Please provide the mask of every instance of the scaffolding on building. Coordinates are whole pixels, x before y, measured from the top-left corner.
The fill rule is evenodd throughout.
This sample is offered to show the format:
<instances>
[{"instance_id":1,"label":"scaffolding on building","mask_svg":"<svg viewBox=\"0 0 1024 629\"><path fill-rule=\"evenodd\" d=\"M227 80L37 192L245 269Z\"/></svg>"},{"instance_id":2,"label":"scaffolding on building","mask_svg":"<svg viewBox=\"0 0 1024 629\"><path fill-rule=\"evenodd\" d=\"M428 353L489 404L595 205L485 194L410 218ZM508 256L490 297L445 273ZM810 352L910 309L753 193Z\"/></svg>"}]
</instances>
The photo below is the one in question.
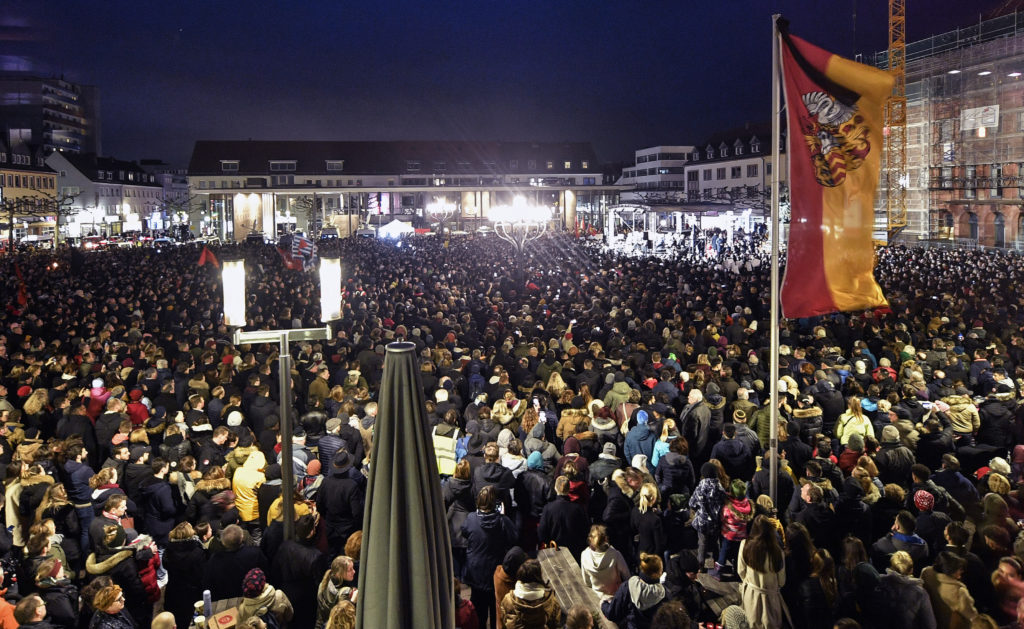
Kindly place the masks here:
<instances>
[{"instance_id":1,"label":"scaffolding on building","mask_svg":"<svg viewBox=\"0 0 1024 629\"><path fill-rule=\"evenodd\" d=\"M900 239L973 240L982 245L1012 247L1024 234L1024 224L1020 224L1024 167L1024 12L1015 12L905 45L905 185L896 189L906 195L905 230ZM892 223L891 207L898 201L887 177L880 196L886 201L879 204L877 220ZM886 70L898 64L898 48L863 57L862 61ZM886 139L886 167L896 166L895 152L890 152L891 133ZM987 124L977 121L981 115L989 116Z\"/></svg>"},{"instance_id":2,"label":"scaffolding on building","mask_svg":"<svg viewBox=\"0 0 1024 629\"><path fill-rule=\"evenodd\" d=\"M892 240L907 224L906 194L907 178L906 145L907 108L905 63L906 51L906 25L905 0L889 0L889 27L888 70L894 77L893 90L886 102L885 115L885 158L886 212L888 240Z\"/></svg>"}]
</instances>

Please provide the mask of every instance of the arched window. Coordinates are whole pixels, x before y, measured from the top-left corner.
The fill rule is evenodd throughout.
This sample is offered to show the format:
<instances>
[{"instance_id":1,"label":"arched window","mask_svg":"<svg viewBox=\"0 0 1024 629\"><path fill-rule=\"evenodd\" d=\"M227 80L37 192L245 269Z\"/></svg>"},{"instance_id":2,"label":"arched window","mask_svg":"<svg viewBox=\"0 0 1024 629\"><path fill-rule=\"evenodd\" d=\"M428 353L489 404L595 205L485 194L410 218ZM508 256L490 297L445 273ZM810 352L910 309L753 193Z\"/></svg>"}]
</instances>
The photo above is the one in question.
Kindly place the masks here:
<instances>
[{"instance_id":1,"label":"arched window","mask_svg":"<svg viewBox=\"0 0 1024 629\"><path fill-rule=\"evenodd\" d=\"M970 212L968 213L969 229L969 238L973 240L977 241L979 237L979 222L977 214Z\"/></svg>"},{"instance_id":2,"label":"arched window","mask_svg":"<svg viewBox=\"0 0 1024 629\"><path fill-rule=\"evenodd\" d=\"M1000 213L996 212L994 215L994 246L999 247L1005 247L1005 217Z\"/></svg>"}]
</instances>

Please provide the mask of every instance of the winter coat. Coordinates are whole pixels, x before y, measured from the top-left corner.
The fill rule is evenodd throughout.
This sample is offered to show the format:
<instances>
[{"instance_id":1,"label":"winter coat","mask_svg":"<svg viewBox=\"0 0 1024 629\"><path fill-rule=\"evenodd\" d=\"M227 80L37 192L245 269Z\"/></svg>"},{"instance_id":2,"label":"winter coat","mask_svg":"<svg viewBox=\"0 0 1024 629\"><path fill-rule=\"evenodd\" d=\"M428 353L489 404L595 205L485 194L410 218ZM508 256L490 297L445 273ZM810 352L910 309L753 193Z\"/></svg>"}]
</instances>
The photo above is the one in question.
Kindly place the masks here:
<instances>
[{"instance_id":1,"label":"winter coat","mask_svg":"<svg viewBox=\"0 0 1024 629\"><path fill-rule=\"evenodd\" d=\"M511 492L515 485L515 478L509 469L496 462L489 463L485 462L474 470L472 474L472 492L475 497L485 486L493 486L496 498L505 504L506 513L510 513L512 505Z\"/></svg>"},{"instance_id":2,"label":"winter coat","mask_svg":"<svg viewBox=\"0 0 1024 629\"><path fill-rule=\"evenodd\" d=\"M195 491L187 506L185 515L186 519L193 523L204 522L209 522L217 534L222 526L220 520L223 513L222 508L216 505L213 498L222 492L231 489L231 482L225 478L212 480L201 480L196 483Z\"/></svg>"},{"instance_id":3,"label":"winter coat","mask_svg":"<svg viewBox=\"0 0 1024 629\"><path fill-rule=\"evenodd\" d=\"M235 504L238 510L240 519L244 522L252 522L258 520L259 515L258 506L257 489L267 480L262 470L267 464L265 456L261 451L255 449L246 456L243 464L234 473L232 480L232 488L235 494Z\"/></svg>"},{"instance_id":4,"label":"winter coat","mask_svg":"<svg viewBox=\"0 0 1024 629\"><path fill-rule=\"evenodd\" d=\"M506 553L516 542L518 535L512 520L508 517L495 511L487 512L476 511L469 514L461 530L462 535L466 541L467 549L465 583L474 589L490 591L493 589L493 576L496 566L500 564Z\"/></svg>"},{"instance_id":5,"label":"winter coat","mask_svg":"<svg viewBox=\"0 0 1024 629\"><path fill-rule=\"evenodd\" d=\"M739 500L729 496L722 508L721 517L721 533L724 538L734 542L746 539L748 532L748 526L754 514L752 504L747 498Z\"/></svg>"},{"instance_id":6,"label":"winter coat","mask_svg":"<svg viewBox=\"0 0 1024 629\"><path fill-rule=\"evenodd\" d=\"M89 629L137 629L140 625L136 624L132 615L126 609L122 609L121 611L115 614L109 614L105 612L97 610L89 624Z\"/></svg>"},{"instance_id":7,"label":"winter coat","mask_svg":"<svg viewBox=\"0 0 1024 629\"><path fill-rule=\"evenodd\" d=\"M649 580L644 574L631 577L621 585L612 598L603 602L601 606L601 611L607 619L618 625L620 629L647 629L665 598L666 594L665 587L660 583Z\"/></svg>"},{"instance_id":8,"label":"winter coat","mask_svg":"<svg viewBox=\"0 0 1024 629\"><path fill-rule=\"evenodd\" d=\"M632 492L623 480L622 485L613 481L609 483L607 495L608 499L602 517L603 522L607 528L610 543L627 557L628 564L633 556L633 534L631 526L631 518L633 506Z\"/></svg>"},{"instance_id":9,"label":"winter coat","mask_svg":"<svg viewBox=\"0 0 1024 629\"><path fill-rule=\"evenodd\" d=\"M969 396L965 395L954 395L943 398L943 402L949 405L950 409L946 412L951 421L953 432L962 434L979 432L980 426L980 418L978 410Z\"/></svg>"},{"instance_id":10,"label":"winter coat","mask_svg":"<svg viewBox=\"0 0 1024 629\"><path fill-rule=\"evenodd\" d=\"M78 517L73 505L69 503L52 504L42 511L42 515L44 519L48 518L53 520L57 534L60 534L63 538L60 544L69 563L73 566L80 566L82 559L82 550L80 546L80 527Z\"/></svg>"},{"instance_id":11,"label":"winter coat","mask_svg":"<svg viewBox=\"0 0 1024 629\"><path fill-rule=\"evenodd\" d=\"M968 629L978 612L974 604L974 600L964 584L959 580L947 575L936 572L932 566L924 568L921 574L921 580L930 599L936 621L935 626L939 629Z\"/></svg>"},{"instance_id":12,"label":"winter coat","mask_svg":"<svg viewBox=\"0 0 1024 629\"><path fill-rule=\"evenodd\" d=\"M583 550L580 559L581 573L584 585L590 587L604 600L611 598L618 589L620 585L631 576L623 554L610 545L605 551L597 551L589 547Z\"/></svg>"},{"instance_id":13,"label":"winter coat","mask_svg":"<svg viewBox=\"0 0 1024 629\"><path fill-rule=\"evenodd\" d=\"M815 435L822 433L824 429L823 412L821 408L817 406L811 406L807 408L795 408L792 412L792 419L800 425L800 431L799 438L805 443L812 443ZM766 431L762 441L762 446L766 447L768 433Z\"/></svg>"},{"instance_id":14,"label":"winter coat","mask_svg":"<svg viewBox=\"0 0 1024 629\"><path fill-rule=\"evenodd\" d=\"M542 585L537 584L517 582L515 588L505 596L501 603L504 620L503 629L560 629L562 609L552 590L546 588Z\"/></svg>"},{"instance_id":15,"label":"winter coat","mask_svg":"<svg viewBox=\"0 0 1024 629\"><path fill-rule=\"evenodd\" d=\"M835 425L835 436L839 440L841 445L845 447L853 434L859 434L864 437L875 437L874 430L871 420L867 415L858 416L848 411L840 416Z\"/></svg>"},{"instance_id":16,"label":"winter coat","mask_svg":"<svg viewBox=\"0 0 1024 629\"><path fill-rule=\"evenodd\" d=\"M737 573L741 580L739 591L743 609L748 620L767 628L783 626L783 618L790 616L780 588L785 585L786 579L785 564L780 565L778 571L761 571L747 565L743 558L745 541L740 544L737 559Z\"/></svg>"},{"instance_id":17,"label":"winter coat","mask_svg":"<svg viewBox=\"0 0 1024 629\"><path fill-rule=\"evenodd\" d=\"M1001 450L1008 450L1013 444L1013 435L1012 428L1014 421L1014 415L1013 410L1016 404L1011 394L996 394L982 402L978 410L980 425L976 439L978 444L995 446Z\"/></svg>"},{"instance_id":18,"label":"winter coat","mask_svg":"<svg viewBox=\"0 0 1024 629\"><path fill-rule=\"evenodd\" d=\"M447 480L442 487L442 494L444 501L452 548L465 548L465 541L461 533L461 528L467 516L475 510L475 497L471 490L471 482L466 479L452 478Z\"/></svg>"},{"instance_id":19,"label":"winter coat","mask_svg":"<svg viewBox=\"0 0 1024 629\"><path fill-rule=\"evenodd\" d=\"M19 514L29 522L35 522L35 514L44 497L46 490L54 483L54 479L50 476L45 474L37 474L22 478L21 482L22 490L19 502Z\"/></svg>"},{"instance_id":20,"label":"winter coat","mask_svg":"<svg viewBox=\"0 0 1024 629\"><path fill-rule=\"evenodd\" d=\"M687 456L674 452L668 452L659 460L654 472L654 476L660 492L666 497L674 494L691 493L696 482L694 469L691 461Z\"/></svg>"},{"instance_id":21,"label":"winter coat","mask_svg":"<svg viewBox=\"0 0 1024 629\"><path fill-rule=\"evenodd\" d=\"M724 439L715 444L710 453L710 458L719 460L725 469L727 475L732 478L750 479L754 472L755 464L754 456L745 443L734 438L732 439Z\"/></svg>"},{"instance_id":22,"label":"winter coat","mask_svg":"<svg viewBox=\"0 0 1024 629\"><path fill-rule=\"evenodd\" d=\"M632 388L625 382L615 382L610 390L608 391L603 400L604 406L614 412L619 404L628 402Z\"/></svg>"},{"instance_id":23,"label":"winter coat","mask_svg":"<svg viewBox=\"0 0 1024 629\"><path fill-rule=\"evenodd\" d=\"M913 560L916 573L920 573L921 569L928 564L929 556L929 549L925 540L914 533L909 535L896 532L891 532L877 541L871 547L872 564L879 570L884 570L888 565L892 554L901 550L907 552Z\"/></svg>"},{"instance_id":24,"label":"winter coat","mask_svg":"<svg viewBox=\"0 0 1024 629\"><path fill-rule=\"evenodd\" d=\"M141 485L141 493L145 516L145 531L161 546L166 546L168 534L175 525L177 517L177 512L171 486L166 480L152 476Z\"/></svg>"},{"instance_id":25,"label":"winter coat","mask_svg":"<svg viewBox=\"0 0 1024 629\"><path fill-rule=\"evenodd\" d=\"M136 562L135 551L129 548L116 548L110 549L104 548L103 550L89 555L86 560L86 570L91 579L101 576L109 576L115 584L121 587L125 595L126 607L133 617L148 624L150 615L148 608L148 594L139 572Z\"/></svg>"},{"instance_id":26,"label":"winter coat","mask_svg":"<svg viewBox=\"0 0 1024 629\"><path fill-rule=\"evenodd\" d=\"M707 405L702 401L695 404L688 404L680 414L680 418L677 424L680 428L681 434L688 439L690 447L690 456L700 460L709 449L710 444L709 440L710 434L711 412Z\"/></svg>"},{"instance_id":27,"label":"winter coat","mask_svg":"<svg viewBox=\"0 0 1024 629\"><path fill-rule=\"evenodd\" d=\"M295 627L309 627L314 626L317 606L316 597L319 580L329 567L330 561L326 555L313 546L286 539L274 556L272 564L271 575L274 582L287 597L294 609L293 623Z\"/></svg>"},{"instance_id":28,"label":"winter coat","mask_svg":"<svg viewBox=\"0 0 1024 629\"><path fill-rule=\"evenodd\" d=\"M4 598L7 592L7 588L0 589L0 629L19 629L19 624L14 618L13 614L15 606Z\"/></svg>"},{"instance_id":29,"label":"winter coat","mask_svg":"<svg viewBox=\"0 0 1024 629\"><path fill-rule=\"evenodd\" d=\"M245 597L238 605L238 622L241 623L254 616L262 618L272 613L280 626L287 626L295 613L291 602L285 594L268 583L264 587L263 592L257 596L252 598Z\"/></svg>"},{"instance_id":30,"label":"winter coat","mask_svg":"<svg viewBox=\"0 0 1024 629\"><path fill-rule=\"evenodd\" d=\"M48 578L39 582L36 593L42 597L46 604L47 617L53 626L63 629L74 629L78 623L78 609L79 597L78 588L71 584L69 580L65 579L58 581L52 578Z\"/></svg>"},{"instance_id":31,"label":"winter coat","mask_svg":"<svg viewBox=\"0 0 1024 629\"><path fill-rule=\"evenodd\" d=\"M316 613L315 629L323 629L333 607L341 600L350 600L353 592L352 588L343 585L339 586L335 585L331 578L329 573L325 573L318 587L316 595L317 604ZM456 592L456 599L460 596Z\"/></svg>"},{"instance_id":32,"label":"winter coat","mask_svg":"<svg viewBox=\"0 0 1024 629\"><path fill-rule=\"evenodd\" d=\"M552 478L541 470L533 469L528 469L517 477L515 487L515 496L518 506L518 511L522 516L529 517L539 520L544 508L548 501L548 497L551 492L553 482Z\"/></svg>"},{"instance_id":33,"label":"winter coat","mask_svg":"<svg viewBox=\"0 0 1024 629\"><path fill-rule=\"evenodd\" d=\"M695 513L691 524L695 530L706 535L716 536L720 528L720 514L726 499L726 494L717 478L705 478L699 482L689 501L689 506Z\"/></svg>"},{"instance_id":34,"label":"winter coat","mask_svg":"<svg viewBox=\"0 0 1024 629\"><path fill-rule=\"evenodd\" d=\"M908 448L897 442L895 443L883 443L875 456L875 462L879 472L878 477L883 484L894 483L905 488L911 483L911 467L916 463L914 453Z\"/></svg>"},{"instance_id":35,"label":"winter coat","mask_svg":"<svg viewBox=\"0 0 1024 629\"><path fill-rule=\"evenodd\" d=\"M648 461L650 461L653 451L655 443L657 439L648 424L638 424L630 429L625 438L623 447L626 459L630 461L638 454L642 454L646 456ZM648 462L649 471L653 471L653 467Z\"/></svg>"},{"instance_id":36,"label":"winter coat","mask_svg":"<svg viewBox=\"0 0 1024 629\"><path fill-rule=\"evenodd\" d=\"M268 569L267 561L258 547L244 545L235 550L222 550L218 552L211 553L203 571L203 589L210 589L213 600L241 597L243 580L248 571L254 568L260 568L266 573Z\"/></svg>"},{"instance_id":37,"label":"winter coat","mask_svg":"<svg viewBox=\"0 0 1024 629\"><path fill-rule=\"evenodd\" d=\"M329 540L335 540L343 544L351 534L362 528L365 499L365 489L351 476L350 471L332 467L325 476L316 497L317 510L324 518Z\"/></svg>"},{"instance_id":38,"label":"winter coat","mask_svg":"<svg viewBox=\"0 0 1024 629\"><path fill-rule=\"evenodd\" d=\"M171 541L166 546L162 560L162 564L168 574L168 580L164 593L164 608L174 614L177 625L185 627L191 622L194 603L202 598L202 582L206 560L206 552L197 536L185 540Z\"/></svg>"},{"instance_id":39,"label":"winter coat","mask_svg":"<svg viewBox=\"0 0 1024 629\"><path fill-rule=\"evenodd\" d=\"M936 629L936 621L929 596L925 590L921 579L902 575L887 568L885 575L881 577L881 586L889 591L891 599L901 603L886 611L891 614L888 618L889 626L893 629Z\"/></svg>"},{"instance_id":40,"label":"winter coat","mask_svg":"<svg viewBox=\"0 0 1024 629\"><path fill-rule=\"evenodd\" d=\"M630 524L631 528L636 534L637 541L636 546L637 556L642 553L647 553L662 556L667 543L661 515L656 505L652 505L646 512L641 513L637 507L632 508Z\"/></svg>"},{"instance_id":41,"label":"winter coat","mask_svg":"<svg viewBox=\"0 0 1024 629\"><path fill-rule=\"evenodd\" d=\"M553 540L558 546L568 548L574 557L578 557L586 546L589 529L589 520L586 509L582 504L570 500L568 496L559 496L544 506L538 527L538 539L542 544Z\"/></svg>"}]
</instances>

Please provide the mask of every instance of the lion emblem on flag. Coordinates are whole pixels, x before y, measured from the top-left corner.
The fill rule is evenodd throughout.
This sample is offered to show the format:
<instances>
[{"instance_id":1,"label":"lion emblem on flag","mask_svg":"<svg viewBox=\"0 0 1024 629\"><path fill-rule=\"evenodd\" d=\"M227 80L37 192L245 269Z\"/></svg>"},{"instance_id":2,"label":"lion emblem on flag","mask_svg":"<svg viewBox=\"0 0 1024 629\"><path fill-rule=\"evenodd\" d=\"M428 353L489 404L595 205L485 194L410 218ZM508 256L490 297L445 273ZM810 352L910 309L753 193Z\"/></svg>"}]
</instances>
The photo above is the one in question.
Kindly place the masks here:
<instances>
[{"instance_id":1,"label":"lion emblem on flag","mask_svg":"<svg viewBox=\"0 0 1024 629\"><path fill-rule=\"evenodd\" d=\"M848 172L859 168L870 151L867 125L856 107L842 103L826 92L816 91L803 94L801 98L809 115L802 118L802 133L809 148L816 179L821 186L834 187L841 185L845 180Z\"/></svg>"}]
</instances>

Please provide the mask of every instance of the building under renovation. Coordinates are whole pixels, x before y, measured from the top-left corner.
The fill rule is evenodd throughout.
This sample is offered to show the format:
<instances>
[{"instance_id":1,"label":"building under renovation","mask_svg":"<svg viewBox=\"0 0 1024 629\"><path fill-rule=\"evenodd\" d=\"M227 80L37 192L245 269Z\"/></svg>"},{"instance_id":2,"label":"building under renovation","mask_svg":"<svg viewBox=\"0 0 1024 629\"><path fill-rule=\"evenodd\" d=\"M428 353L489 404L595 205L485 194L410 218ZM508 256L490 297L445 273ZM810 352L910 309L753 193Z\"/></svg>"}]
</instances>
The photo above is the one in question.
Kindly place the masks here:
<instances>
[{"instance_id":1,"label":"building under renovation","mask_svg":"<svg viewBox=\"0 0 1024 629\"><path fill-rule=\"evenodd\" d=\"M906 176L902 179L906 189L906 228L897 237L901 240L956 240L959 244L1022 248L1024 244L1024 215L1021 211L1024 170L1024 13L1017 12L906 45ZM887 53L881 52L863 61L886 69ZM879 200L881 214L886 206L886 190L883 178Z\"/></svg>"}]
</instances>

